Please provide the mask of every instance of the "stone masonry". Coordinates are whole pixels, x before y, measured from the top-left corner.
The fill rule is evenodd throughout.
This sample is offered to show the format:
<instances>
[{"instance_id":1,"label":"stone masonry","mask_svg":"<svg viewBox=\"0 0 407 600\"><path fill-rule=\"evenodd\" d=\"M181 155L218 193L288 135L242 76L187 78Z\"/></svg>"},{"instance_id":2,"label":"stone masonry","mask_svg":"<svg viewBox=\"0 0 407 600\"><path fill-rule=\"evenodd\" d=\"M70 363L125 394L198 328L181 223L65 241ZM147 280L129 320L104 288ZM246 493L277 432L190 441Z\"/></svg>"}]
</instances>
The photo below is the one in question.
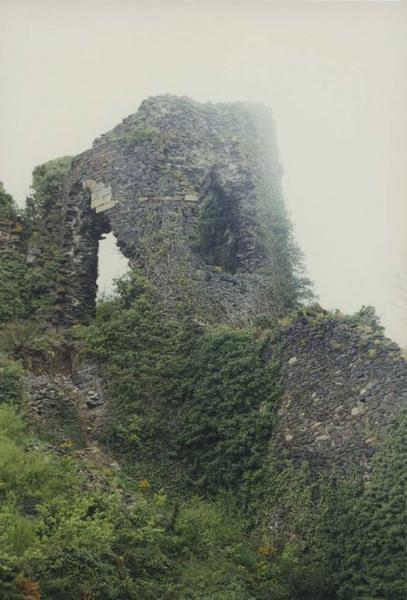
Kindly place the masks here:
<instances>
[{"instance_id":1,"label":"stone masonry","mask_svg":"<svg viewBox=\"0 0 407 600\"><path fill-rule=\"evenodd\" d=\"M342 469L350 465L360 464L367 467L376 448L382 440L387 426L400 410L407 407L407 363L401 355L399 347L390 340L364 326L357 326L348 319L326 316L320 319L303 317L284 329L272 345L273 351L277 353L282 366L283 395L277 419L274 441L281 450L296 461L306 460L317 469L335 466Z\"/></svg>"}]
</instances>

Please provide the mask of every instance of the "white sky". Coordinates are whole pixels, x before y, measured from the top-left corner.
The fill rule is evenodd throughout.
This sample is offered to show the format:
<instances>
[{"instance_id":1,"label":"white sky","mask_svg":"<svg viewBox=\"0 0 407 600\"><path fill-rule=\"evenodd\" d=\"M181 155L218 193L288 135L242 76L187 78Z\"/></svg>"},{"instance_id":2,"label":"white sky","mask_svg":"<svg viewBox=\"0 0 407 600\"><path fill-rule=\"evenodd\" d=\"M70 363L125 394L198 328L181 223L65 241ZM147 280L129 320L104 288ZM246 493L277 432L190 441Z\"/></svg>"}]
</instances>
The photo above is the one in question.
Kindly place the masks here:
<instances>
[{"instance_id":1,"label":"white sky","mask_svg":"<svg viewBox=\"0 0 407 600\"><path fill-rule=\"evenodd\" d=\"M398 305L397 281L407 269L407 2L302 2L257 0L204 2L167 0L0 0L0 179L21 204L28 190L34 166L56 156L79 153L90 146L93 139L135 111L146 96L164 93L187 95L199 101L259 100L273 107L284 172L284 192L298 241L306 256L308 271L324 306L350 312L365 304L374 304L391 337L407 346L407 316Z\"/></svg>"}]
</instances>

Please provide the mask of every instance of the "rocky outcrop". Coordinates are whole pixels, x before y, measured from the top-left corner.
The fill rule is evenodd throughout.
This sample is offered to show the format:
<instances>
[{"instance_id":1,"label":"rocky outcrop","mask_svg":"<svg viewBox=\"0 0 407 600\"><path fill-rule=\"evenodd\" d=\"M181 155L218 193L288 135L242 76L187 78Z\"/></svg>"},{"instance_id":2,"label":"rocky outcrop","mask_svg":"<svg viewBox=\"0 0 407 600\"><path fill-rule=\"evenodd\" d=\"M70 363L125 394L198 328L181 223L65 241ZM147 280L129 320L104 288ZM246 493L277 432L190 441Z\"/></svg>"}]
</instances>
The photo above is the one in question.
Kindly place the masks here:
<instances>
[{"instance_id":1,"label":"rocky outcrop","mask_svg":"<svg viewBox=\"0 0 407 600\"><path fill-rule=\"evenodd\" d=\"M58 444L85 448L92 444L97 446L105 421L105 411L107 399L98 364L94 362L84 360L76 361L70 372L62 372L60 368L52 372L39 372L27 371L24 380L24 392L25 402L24 411L27 416L32 427L43 429L50 435L54 442Z\"/></svg>"},{"instance_id":2,"label":"rocky outcrop","mask_svg":"<svg viewBox=\"0 0 407 600\"><path fill-rule=\"evenodd\" d=\"M82 426L78 413L78 409L81 399L79 391L73 383L69 375L60 373L51 374L28 372L24 378L24 396L25 400L24 411L28 418L30 425L46 432L56 444L63 443L82 445L86 443L86 432Z\"/></svg>"}]
</instances>

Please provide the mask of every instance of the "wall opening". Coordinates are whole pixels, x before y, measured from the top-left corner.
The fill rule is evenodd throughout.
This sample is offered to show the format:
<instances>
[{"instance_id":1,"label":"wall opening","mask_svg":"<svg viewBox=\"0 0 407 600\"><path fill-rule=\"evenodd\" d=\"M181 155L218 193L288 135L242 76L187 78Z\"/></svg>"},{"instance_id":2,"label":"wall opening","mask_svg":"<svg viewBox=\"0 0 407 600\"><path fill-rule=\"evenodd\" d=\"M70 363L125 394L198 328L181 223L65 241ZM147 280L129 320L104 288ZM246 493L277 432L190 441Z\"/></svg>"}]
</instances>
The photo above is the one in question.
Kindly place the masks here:
<instances>
[{"instance_id":1,"label":"wall opening","mask_svg":"<svg viewBox=\"0 0 407 600\"><path fill-rule=\"evenodd\" d=\"M199 211L197 229L198 236L197 249L201 256L207 264L221 267L224 270L234 274L238 269L239 265L238 253L239 255L239 245L238 216L236 213L236 208L231 198L222 193L220 189L215 186L211 189L202 203Z\"/></svg>"},{"instance_id":2,"label":"wall opening","mask_svg":"<svg viewBox=\"0 0 407 600\"><path fill-rule=\"evenodd\" d=\"M97 295L97 299L108 296L114 291L114 280L125 274L129 268L129 261L124 256L118 247L116 239L112 231L101 238L99 242L98 259Z\"/></svg>"}]
</instances>

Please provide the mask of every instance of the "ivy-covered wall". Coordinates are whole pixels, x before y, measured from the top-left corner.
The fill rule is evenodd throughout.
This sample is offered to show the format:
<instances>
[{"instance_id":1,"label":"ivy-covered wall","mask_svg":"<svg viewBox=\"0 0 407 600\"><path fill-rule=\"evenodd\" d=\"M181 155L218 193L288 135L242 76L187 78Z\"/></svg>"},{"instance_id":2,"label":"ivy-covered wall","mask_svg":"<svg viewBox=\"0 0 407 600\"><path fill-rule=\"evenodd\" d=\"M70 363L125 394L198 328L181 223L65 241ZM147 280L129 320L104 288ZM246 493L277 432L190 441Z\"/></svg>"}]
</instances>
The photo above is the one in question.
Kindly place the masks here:
<instances>
[{"instance_id":1,"label":"ivy-covered wall","mask_svg":"<svg viewBox=\"0 0 407 600\"><path fill-rule=\"evenodd\" d=\"M233 492L243 505L259 500L265 488L265 460L280 395L278 364L270 364L263 356L267 340L254 329L234 329L229 326L203 327L187 318L183 320L174 319L164 310L157 294L146 280L134 277L121 282L121 297L99 305L96 318L90 326L80 329L87 350L93 358L101 363L107 398L105 429L99 439L121 456L135 477L149 480L158 490L164 483L176 493L198 493L207 497L222 491Z\"/></svg>"},{"instance_id":2,"label":"ivy-covered wall","mask_svg":"<svg viewBox=\"0 0 407 600\"><path fill-rule=\"evenodd\" d=\"M11 320L42 316L48 316L55 307L55 298L51 292L54 288L57 275L60 271L62 266L60 253L56 247L40 260L34 261L30 255L30 249L42 224L39 215L43 215L42 206L43 199L38 203L33 203L24 211L17 209L11 196L5 192L1 183L0 185L0 325ZM53 180L55 174L51 173L49 179ZM38 178L34 176L35 186L38 182ZM51 202L52 197L48 196Z\"/></svg>"}]
</instances>

